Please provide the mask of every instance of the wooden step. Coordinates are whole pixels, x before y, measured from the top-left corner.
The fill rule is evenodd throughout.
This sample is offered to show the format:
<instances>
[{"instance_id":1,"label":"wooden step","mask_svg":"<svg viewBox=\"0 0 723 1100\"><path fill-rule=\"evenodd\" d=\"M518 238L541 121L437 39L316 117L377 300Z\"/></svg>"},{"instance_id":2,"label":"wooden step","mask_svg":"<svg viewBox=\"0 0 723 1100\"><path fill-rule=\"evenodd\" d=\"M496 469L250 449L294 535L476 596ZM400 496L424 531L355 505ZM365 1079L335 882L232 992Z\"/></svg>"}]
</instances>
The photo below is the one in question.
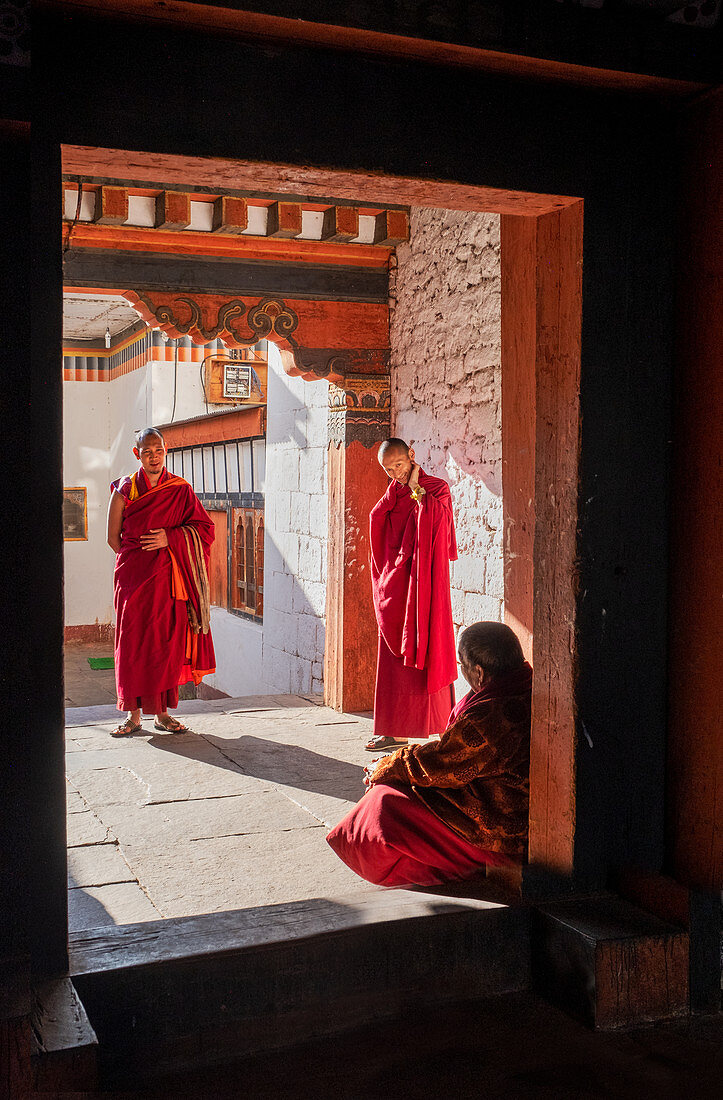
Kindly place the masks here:
<instances>
[{"instance_id":1,"label":"wooden step","mask_svg":"<svg viewBox=\"0 0 723 1100\"><path fill-rule=\"evenodd\" d=\"M409 1013L438 1012L441 1004L530 988L529 911L478 898L452 897L412 890L378 890L360 897L320 899L77 933L70 937L71 974L100 1040L102 1058L108 1063L150 1056L157 1064L208 1064L346 1031L364 1022Z\"/></svg>"},{"instance_id":2,"label":"wooden step","mask_svg":"<svg viewBox=\"0 0 723 1100\"><path fill-rule=\"evenodd\" d=\"M532 928L532 968L535 987L540 994L596 1029L608 1029L684 1015L689 1012L689 936L685 930L644 911L627 901L612 895L597 896L536 907Z\"/></svg>"},{"instance_id":3,"label":"wooden step","mask_svg":"<svg viewBox=\"0 0 723 1100\"><path fill-rule=\"evenodd\" d=\"M35 1093L63 1093L91 1091L96 1087L98 1041L83 1006L69 977L43 982L35 988L31 1015L32 1049L31 1058Z\"/></svg>"}]
</instances>

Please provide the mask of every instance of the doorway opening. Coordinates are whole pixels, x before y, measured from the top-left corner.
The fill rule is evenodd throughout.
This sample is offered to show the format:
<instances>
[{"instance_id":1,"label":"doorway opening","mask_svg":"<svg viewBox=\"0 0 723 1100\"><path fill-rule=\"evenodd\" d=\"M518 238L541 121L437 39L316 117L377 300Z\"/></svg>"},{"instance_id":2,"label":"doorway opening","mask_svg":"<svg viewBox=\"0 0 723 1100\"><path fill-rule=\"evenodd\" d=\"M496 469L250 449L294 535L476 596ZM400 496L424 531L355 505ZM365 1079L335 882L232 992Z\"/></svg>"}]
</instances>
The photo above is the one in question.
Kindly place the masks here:
<instances>
[{"instance_id":1,"label":"doorway opening","mask_svg":"<svg viewBox=\"0 0 723 1100\"><path fill-rule=\"evenodd\" d=\"M362 793L353 750L342 753L337 777L329 777L328 747L332 735L338 743L359 746L370 701L376 634L369 598L364 544L368 504L380 495L375 445L381 426L411 439L431 469L459 485L458 524L470 533L468 550L453 580L459 627L470 618L504 618L518 632L535 668L529 859L564 873L572 868L574 725L572 717L582 201L369 175L313 172L294 167L175 157L148 157L141 190L159 193L135 196L145 154L64 147L64 173L92 181L100 202L152 198L155 218L170 195L204 206L210 228L185 231L216 241L236 209L235 241L243 236L236 208L230 202L261 193L267 203L264 239L271 251L254 261L243 277L304 264L303 252L316 253L305 271L309 281L283 293L253 293L259 286L243 280L213 294L216 304L240 299L250 311L266 298L277 303L268 314L269 404L262 529L256 503L216 509L221 543L230 548L215 559L217 609L224 601L223 566L226 565L226 611L240 611L248 629L257 628L257 673L229 634L217 647L229 671L214 690L247 700L228 709L217 696L202 752L219 760L213 801L225 803L225 852L218 865L237 866L241 804L260 792L248 786L249 776L278 790L296 767L297 809L316 817L319 844L330 815ZM441 311L443 325L460 347L436 351L400 337L411 313L404 303L424 293L413 266L444 250L440 238L418 249L426 234L474 221L481 266L497 251L497 269L476 273L488 280L498 317L474 315L474 283L455 317ZM183 889L171 870L179 855L166 824L180 810L172 789L156 798L140 791L120 757L112 765L127 785L118 807L129 801L147 819L146 853L151 835L162 840L158 854L170 895ZM182 470L189 451L204 485L221 440L201 438L209 419L190 417L171 449ZM76 225L76 248L85 233L125 253L132 234L137 252L143 228L117 222ZM332 296L327 288L345 247L358 262L346 264L365 288ZM484 339L470 363L467 330L498 326L496 362L485 362ZM161 754L187 773L191 756L187 741L166 742ZM261 691L225 691L235 675L257 676ZM470 243L458 234L451 259L467 276L477 263L458 258ZM270 741L284 747L284 761L269 759L262 730L278 723ZM209 839L210 820L194 822L192 840L200 853ZM492 383L470 403L471 378L488 372ZM306 739L300 745L281 735L292 719ZM258 562L263 561L263 622L258 621ZM229 738L224 722L245 723L243 736ZM294 705L268 706L271 695L293 697ZM337 254L323 266L319 255L329 241ZM426 302L416 328L417 337L425 328L430 307ZM278 431L269 444L277 386ZM131 284L111 275L112 290L128 290ZM257 859L268 863L268 845L257 843ZM293 335L283 317L287 305L296 320ZM79 251L69 265L78 287ZM244 607L227 607L242 587ZM322 268L324 284L313 285L312 269ZM436 417L425 419L419 412L433 403ZM308 336L316 319L326 336ZM320 711L321 688L332 711ZM448 287L447 306L460 290ZM261 239L248 233L243 248Z\"/></svg>"}]
</instances>

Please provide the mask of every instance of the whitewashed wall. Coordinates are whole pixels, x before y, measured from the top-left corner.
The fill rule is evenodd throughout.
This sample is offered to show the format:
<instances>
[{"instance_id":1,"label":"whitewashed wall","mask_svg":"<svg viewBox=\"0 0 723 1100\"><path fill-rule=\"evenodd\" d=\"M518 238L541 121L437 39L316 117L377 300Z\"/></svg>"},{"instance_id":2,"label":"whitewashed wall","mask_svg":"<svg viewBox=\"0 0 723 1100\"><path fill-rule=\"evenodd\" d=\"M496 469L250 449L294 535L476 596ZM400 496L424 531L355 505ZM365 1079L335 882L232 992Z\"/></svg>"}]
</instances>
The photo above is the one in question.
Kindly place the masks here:
<instances>
[{"instance_id":1,"label":"whitewashed wall","mask_svg":"<svg viewBox=\"0 0 723 1100\"><path fill-rule=\"evenodd\" d=\"M148 367L106 383L64 382L64 486L86 486L88 507L88 542L65 542L65 624L71 626L113 622L113 582L114 556L106 542L106 520L110 482L122 474L132 471L137 464L132 454L133 431L148 420L150 402Z\"/></svg>"},{"instance_id":2,"label":"whitewashed wall","mask_svg":"<svg viewBox=\"0 0 723 1100\"><path fill-rule=\"evenodd\" d=\"M154 361L151 365L153 424L163 424L180 421L203 415L206 411L199 363L181 361L175 366L173 361L169 362ZM172 342L168 345L172 355L175 344Z\"/></svg>"},{"instance_id":3,"label":"whitewashed wall","mask_svg":"<svg viewBox=\"0 0 723 1100\"><path fill-rule=\"evenodd\" d=\"M480 620L502 620L503 605L502 474L500 393L501 381L501 291L499 215L412 208L409 242L397 248L397 264L391 279L392 416L395 434L413 443L417 459L428 473L445 478L451 486L460 559L451 567L452 607L455 630ZM468 687L461 678L457 685L458 698Z\"/></svg>"},{"instance_id":4,"label":"whitewashed wall","mask_svg":"<svg viewBox=\"0 0 723 1100\"><path fill-rule=\"evenodd\" d=\"M310 382L285 375L278 350L270 344L269 359L265 513L266 523L264 595L263 675L273 692L321 693L323 681L328 517L327 489L328 384L322 381Z\"/></svg>"},{"instance_id":5,"label":"whitewashed wall","mask_svg":"<svg viewBox=\"0 0 723 1100\"><path fill-rule=\"evenodd\" d=\"M234 698L252 695L274 694L276 690L265 678L262 656L263 640L263 625L245 620L220 607L211 607L211 629L216 657L216 674L204 677L204 683Z\"/></svg>"}]
</instances>

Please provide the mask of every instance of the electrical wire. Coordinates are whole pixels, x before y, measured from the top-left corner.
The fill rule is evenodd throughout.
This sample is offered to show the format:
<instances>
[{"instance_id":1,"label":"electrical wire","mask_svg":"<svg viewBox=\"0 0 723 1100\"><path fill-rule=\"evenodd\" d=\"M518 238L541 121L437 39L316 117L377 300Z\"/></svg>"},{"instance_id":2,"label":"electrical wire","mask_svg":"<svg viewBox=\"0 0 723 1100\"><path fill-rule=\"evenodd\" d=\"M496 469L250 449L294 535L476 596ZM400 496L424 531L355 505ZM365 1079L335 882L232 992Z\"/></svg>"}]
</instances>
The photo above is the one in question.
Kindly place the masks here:
<instances>
[{"instance_id":1,"label":"electrical wire","mask_svg":"<svg viewBox=\"0 0 723 1100\"><path fill-rule=\"evenodd\" d=\"M73 220L68 229L65 245L63 249L63 255L69 250L73 233L77 225L81 212L83 189L83 177L78 177L78 194L75 214Z\"/></svg>"}]
</instances>

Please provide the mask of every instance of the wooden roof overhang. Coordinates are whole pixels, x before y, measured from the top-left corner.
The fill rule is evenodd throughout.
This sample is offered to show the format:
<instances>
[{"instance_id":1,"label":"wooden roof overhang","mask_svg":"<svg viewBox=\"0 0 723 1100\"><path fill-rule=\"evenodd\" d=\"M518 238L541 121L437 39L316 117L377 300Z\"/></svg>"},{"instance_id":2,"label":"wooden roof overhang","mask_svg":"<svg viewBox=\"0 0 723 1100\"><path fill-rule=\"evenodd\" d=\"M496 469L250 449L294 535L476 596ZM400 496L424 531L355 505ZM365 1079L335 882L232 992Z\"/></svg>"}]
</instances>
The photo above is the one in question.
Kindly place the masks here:
<instances>
[{"instance_id":1,"label":"wooden roof overhang","mask_svg":"<svg viewBox=\"0 0 723 1100\"><path fill-rule=\"evenodd\" d=\"M266 337L279 344L287 373L336 381L353 374L384 375L388 368L388 268L393 248L409 237L408 207L398 204L362 206L352 201L185 185L181 187L115 179L66 175L62 181L66 197L64 226L64 281L66 288L111 292L120 290L147 323L174 338L187 336L200 345L219 338L230 347L246 347ZM143 199L143 215L131 211L133 199ZM153 225L132 224L135 217L153 221ZM204 230L193 228L201 212Z\"/></svg>"}]
</instances>

